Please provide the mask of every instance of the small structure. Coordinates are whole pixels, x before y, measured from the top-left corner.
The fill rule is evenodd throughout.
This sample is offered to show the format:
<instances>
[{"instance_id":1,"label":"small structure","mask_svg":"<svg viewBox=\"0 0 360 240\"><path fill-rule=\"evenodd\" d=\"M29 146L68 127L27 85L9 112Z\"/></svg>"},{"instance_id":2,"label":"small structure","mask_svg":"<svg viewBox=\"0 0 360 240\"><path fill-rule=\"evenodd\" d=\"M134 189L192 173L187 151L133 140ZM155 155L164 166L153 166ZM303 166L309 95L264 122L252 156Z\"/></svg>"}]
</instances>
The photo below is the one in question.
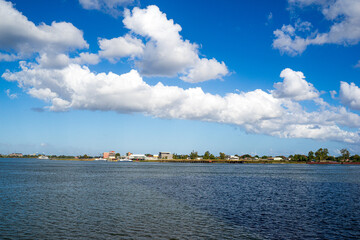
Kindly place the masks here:
<instances>
[{"instance_id":1,"label":"small structure","mask_svg":"<svg viewBox=\"0 0 360 240\"><path fill-rule=\"evenodd\" d=\"M23 157L23 154L21 153L12 153L8 155L10 156L8 157Z\"/></svg>"},{"instance_id":2,"label":"small structure","mask_svg":"<svg viewBox=\"0 0 360 240\"><path fill-rule=\"evenodd\" d=\"M115 151L111 151L109 152L104 152L103 154L103 158L109 160L114 161L112 160L116 160Z\"/></svg>"},{"instance_id":3,"label":"small structure","mask_svg":"<svg viewBox=\"0 0 360 240\"><path fill-rule=\"evenodd\" d=\"M145 160L146 158L145 154L130 154L132 155L128 156L128 159L135 160Z\"/></svg>"},{"instance_id":4,"label":"small structure","mask_svg":"<svg viewBox=\"0 0 360 240\"><path fill-rule=\"evenodd\" d=\"M284 159L281 157L274 157L273 160L276 161L282 161Z\"/></svg>"},{"instance_id":5,"label":"small structure","mask_svg":"<svg viewBox=\"0 0 360 240\"><path fill-rule=\"evenodd\" d=\"M172 154L169 152L159 152L159 159L173 159L173 154Z\"/></svg>"},{"instance_id":6,"label":"small structure","mask_svg":"<svg viewBox=\"0 0 360 240\"><path fill-rule=\"evenodd\" d=\"M239 157L234 155L230 155L232 156L228 157L228 160L239 160Z\"/></svg>"}]
</instances>

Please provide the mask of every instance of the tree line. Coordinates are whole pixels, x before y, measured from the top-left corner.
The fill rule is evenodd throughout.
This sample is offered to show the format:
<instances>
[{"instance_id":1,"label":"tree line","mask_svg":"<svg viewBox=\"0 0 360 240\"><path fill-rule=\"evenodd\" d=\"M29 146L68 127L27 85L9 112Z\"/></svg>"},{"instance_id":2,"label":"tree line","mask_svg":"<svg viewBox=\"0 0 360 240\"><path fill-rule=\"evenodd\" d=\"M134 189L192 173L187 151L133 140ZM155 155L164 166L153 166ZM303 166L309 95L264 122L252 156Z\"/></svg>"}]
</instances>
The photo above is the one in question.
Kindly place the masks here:
<instances>
[{"instance_id":1,"label":"tree line","mask_svg":"<svg viewBox=\"0 0 360 240\"><path fill-rule=\"evenodd\" d=\"M281 158L284 160L288 160L301 162L318 161L318 162L323 161L345 161L360 162L360 157L358 154L350 155L350 152L345 148L340 150L340 155L336 157L329 155L329 150L326 148L321 148L314 152L310 150L307 155L301 154L296 154L287 156L289 157L281 156L275 156ZM206 151L203 155L199 155L198 152L193 150L190 154L173 154L173 158L176 159L223 159L230 157L230 156L222 152L221 152L216 156L208 151ZM270 156L264 155L260 157L259 155L252 156L249 154L239 155L235 154L239 159L252 160L260 159L263 160L267 160L273 158Z\"/></svg>"}]
</instances>

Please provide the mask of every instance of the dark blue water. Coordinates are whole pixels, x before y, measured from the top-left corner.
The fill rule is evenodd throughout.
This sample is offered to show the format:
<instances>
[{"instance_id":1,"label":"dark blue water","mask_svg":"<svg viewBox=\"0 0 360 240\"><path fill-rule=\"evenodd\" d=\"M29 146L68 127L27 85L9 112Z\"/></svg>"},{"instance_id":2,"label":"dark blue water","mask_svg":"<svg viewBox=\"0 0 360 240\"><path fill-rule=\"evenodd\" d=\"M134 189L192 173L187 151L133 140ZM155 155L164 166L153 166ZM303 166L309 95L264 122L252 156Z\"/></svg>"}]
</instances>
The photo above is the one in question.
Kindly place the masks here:
<instances>
[{"instance_id":1,"label":"dark blue water","mask_svg":"<svg viewBox=\"0 0 360 240\"><path fill-rule=\"evenodd\" d=\"M271 165L221 164L123 163L60 161L28 159L0 159L0 239L7 239L136 239L334 239L360 239L360 166L326 165Z\"/></svg>"}]
</instances>

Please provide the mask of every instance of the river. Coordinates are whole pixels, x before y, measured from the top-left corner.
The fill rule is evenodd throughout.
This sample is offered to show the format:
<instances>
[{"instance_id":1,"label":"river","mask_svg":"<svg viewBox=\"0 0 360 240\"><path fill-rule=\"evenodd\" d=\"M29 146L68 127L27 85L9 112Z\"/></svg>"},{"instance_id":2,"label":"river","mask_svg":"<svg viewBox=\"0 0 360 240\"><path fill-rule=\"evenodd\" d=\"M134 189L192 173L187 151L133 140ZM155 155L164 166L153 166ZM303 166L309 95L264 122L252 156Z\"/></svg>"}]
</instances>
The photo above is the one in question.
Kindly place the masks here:
<instances>
[{"instance_id":1,"label":"river","mask_svg":"<svg viewBox=\"0 0 360 240\"><path fill-rule=\"evenodd\" d=\"M152 163L130 162L116 163L98 162L62 161L31 159L0 159L0 239L173 239L360 239L360 166L350 165L263 164L208 164L186 163Z\"/></svg>"}]
</instances>

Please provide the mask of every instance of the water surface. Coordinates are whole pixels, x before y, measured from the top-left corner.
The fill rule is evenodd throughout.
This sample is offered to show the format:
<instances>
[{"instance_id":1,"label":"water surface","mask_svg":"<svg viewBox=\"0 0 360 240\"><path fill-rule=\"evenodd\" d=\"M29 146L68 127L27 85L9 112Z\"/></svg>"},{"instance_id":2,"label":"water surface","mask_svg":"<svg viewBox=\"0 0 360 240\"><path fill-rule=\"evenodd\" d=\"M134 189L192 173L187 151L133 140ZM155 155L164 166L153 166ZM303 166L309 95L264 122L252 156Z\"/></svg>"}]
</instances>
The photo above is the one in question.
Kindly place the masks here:
<instances>
[{"instance_id":1,"label":"water surface","mask_svg":"<svg viewBox=\"0 0 360 240\"><path fill-rule=\"evenodd\" d=\"M197 164L175 163L119 163L41 160L35 159L0 159L0 238L21 239L97 239L101 238L120 239L288 239L360 239L360 166L287 164Z\"/></svg>"}]
</instances>

